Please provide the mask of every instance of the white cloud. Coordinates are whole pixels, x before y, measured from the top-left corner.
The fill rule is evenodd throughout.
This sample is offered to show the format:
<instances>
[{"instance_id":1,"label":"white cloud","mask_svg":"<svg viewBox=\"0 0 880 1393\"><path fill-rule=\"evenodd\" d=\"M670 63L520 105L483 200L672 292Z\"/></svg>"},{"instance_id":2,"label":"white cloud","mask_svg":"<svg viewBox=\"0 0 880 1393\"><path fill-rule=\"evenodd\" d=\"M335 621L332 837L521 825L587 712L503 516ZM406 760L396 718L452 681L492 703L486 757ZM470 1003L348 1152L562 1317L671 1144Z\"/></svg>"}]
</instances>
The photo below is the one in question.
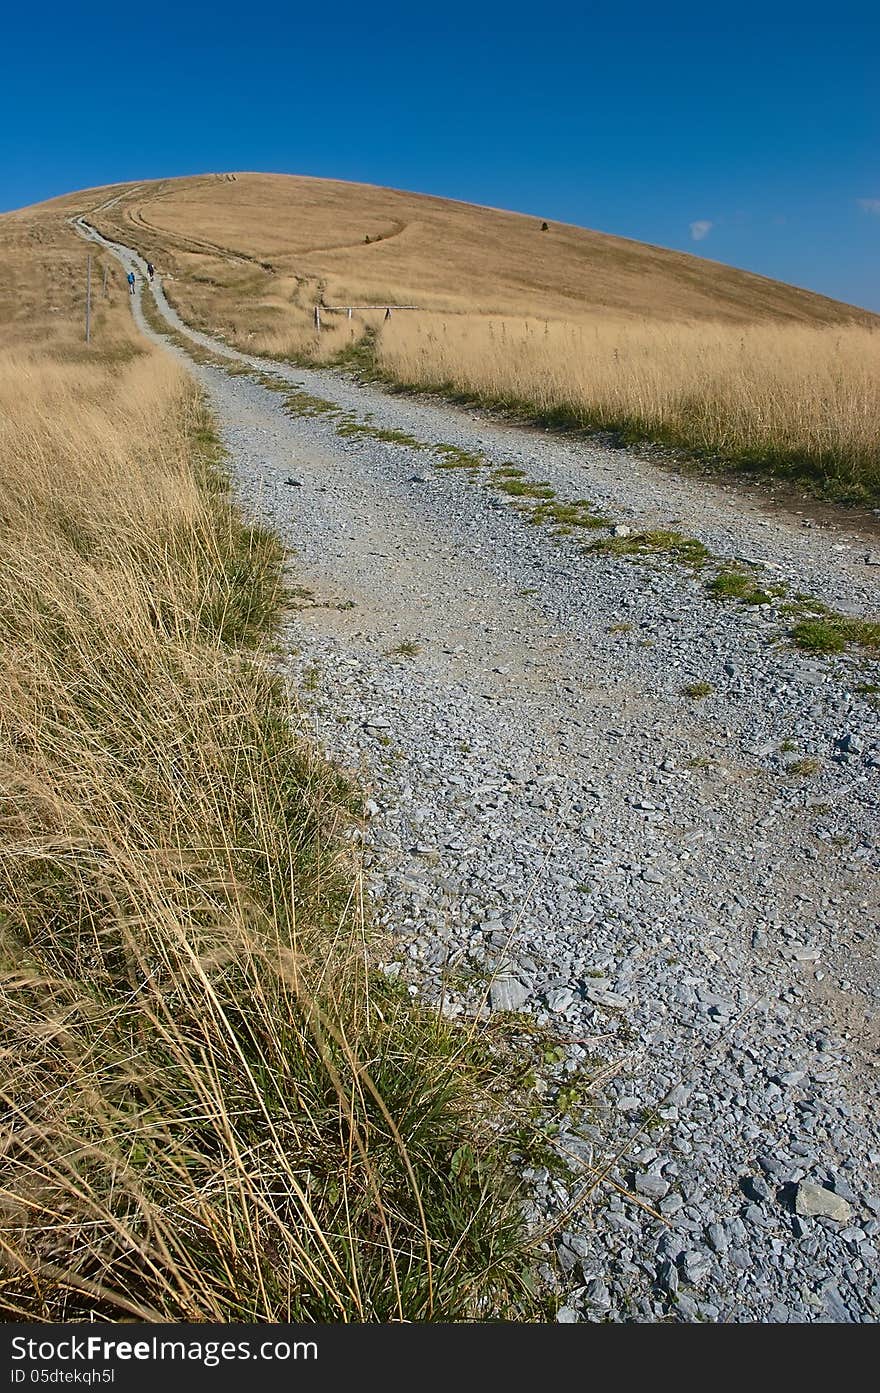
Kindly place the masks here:
<instances>
[{"instance_id":1,"label":"white cloud","mask_svg":"<svg viewBox=\"0 0 880 1393\"><path fill-rule=\"evenodd\" d=\"M860 198L857 201L859 207L864 211L875 215L880 216L880 198Z\"/></svg>"},{"instance_id":2,"label":"white cloud","mask_svg":"<svg viewBox=\"0 0 880 1393\"><path fill-rule=\"evenodd\" d=\"M689 224L691 236L694 241L699 241L703 240L708 236L714 225L712 221L703 219L694 221Z\"/></svg>"}]
</instances>

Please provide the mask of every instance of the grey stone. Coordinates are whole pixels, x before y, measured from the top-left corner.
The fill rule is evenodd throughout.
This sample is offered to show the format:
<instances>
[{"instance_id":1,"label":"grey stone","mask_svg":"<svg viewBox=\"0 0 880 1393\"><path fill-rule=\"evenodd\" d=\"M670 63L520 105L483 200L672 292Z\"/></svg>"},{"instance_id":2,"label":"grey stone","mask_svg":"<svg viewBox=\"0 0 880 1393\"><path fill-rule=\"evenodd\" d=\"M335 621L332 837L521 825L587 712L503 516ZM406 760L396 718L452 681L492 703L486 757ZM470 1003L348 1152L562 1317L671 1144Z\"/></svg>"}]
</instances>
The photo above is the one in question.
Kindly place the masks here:
<instances>
[{"instance_id":1,"label":"grey stone","mask_svg":"<svg viewBox=\"0 0 880 1393\"><path fill-rule=\"evenodd\" d=\"M683 1255L680 1265L681 1276L688 1285L694 1286L700 1284L708 1276L711 1266L711 1261L709 1257L704 1251L696 1250L688 1250Z\"/></svg>"},{"instance_id":2,"label":"grey stone","mask_svg":"<svg viewBox=\"0 0 880 1393\"><path fill-rule=\"evenodd\" d=\"M547 1001L548 1009L555 1013L564 1013L574 1003L574 996L570 989L564 988L555 988L547 994Z\"/></svg>"},{"instance_id":3,"label":"grey stone","mask_svg":"<svg viewBox=\"0 0 880 1393\"><path fill-rule=\"evenodd\" d=\"M745 1179L742 1183L742 1187L747 1196L760 1203L769 1201L772 1197L771 1189L765 1180L759 1176L752 1176Z\"/></svg>"},{"instance_id":4,"label":"grey stone","mask_svg":"<svg viewBox=\"0 0 880 1393\"><path fill-rule=\"evenodd\" d=\"M634 1185L636 1192L641 1195L658 1200L666 1196L669 1190L669 1183L660 1175L648 1173L636 1175Z\"/></svg>"},{"instance_id":5,"label":"grey stone","mask_svg":"<svg viewBox=\"0 0 880 1393\"><path fill-rule=\"evenodd\" d=\"M587 1281L583 1295L585 1303L598 1310L607 1311L611 1306L611 1297L607 1286L603 1280L597 1277Z\"/></svg>"},{"instance_id":6,"label":"grey stone","mask_svg":"<svg viewBox=\"0 0 880 1393\"><path fill-rule=\"evenodd\" d=\"M673 1192L665 1196L660 1202L658 1207L661 1212L666 1218L677 1212L683 1207L683 1201L681 1196Z\"/></svg>"},{"instance_id":7,"label":"grey stone","mask_svg":"<svg viewBox=\"0 0 880 1393\"><path fill-rule=\"evenodd\" d=\"M500 1012L507 1011L514 1012L519 1011L529 998L529 992L525 985L516 977L508 974L499 974L492 980L490 988L490 1003L493 1011Z\"/></svg>"},{"instance_id":8,"label":"grey stone","mask_svg":"<svg viewBox=\"0 0 880 1393\"><path fill-rule=\"evenodd\" d=\"M575 1308L568 1305L563 1305L558 1309L556 1317L557 1323L578 1323L580 1319L579 1313Z\"/></svg>"},{"instance_id":9,"label":"grey stone","mask_svg":"<svg viewBox=\"0 0 880 1393\"><path fill-rule=\"evenodd\" d=\"M658 1281L660 1285L672 1298L677 1294L679 1286L679 1271L674 1261L666 1260L661 1264L658 1275Z\"/></svg>"},{"instance_id":10,"label":"grey stone","mask_svg":"<svg viewBox=\"0 0 880 1393\"><path fill-rule=\"evenodd\" d=\"M838 744L840 750L847 754L853 754L855 755L863 753L864 747L863 743L860 737L853 732L847 732L839 739Z\"/></svg>"},{"instance_id":11,"label":"grey stone","mask_svg":"<svg viewBox=\"0 0 880 1393\"><path fill-rule=\"evenodd\" d=\"M848 1221L852 1214L852 1208L848 1201L822 1186L802 1180L798 1185L795 1197L795 1208L798 1215L809 1217L819 1216L840 1221Z\"/></svg>"},{"instance_id":12,"label":"grey stone","mask_svg":"<svg viewBox=\"0 0 880 1393\"><path fill-rule=\"evenodd\" d=\"M707 1240L716 1253L723 1254L727 1252L729 1245L728 1237L723 1226L717 1223L711 1223L706 1230L707 1236Z\"/></svg>"},{"instance_id":13,"label":"grey stone","mask_svg":"<svg viewBox=\"0 0 880 1393\"><path fill-rule=\"evenodd\" d=\"M585 994L590 1001L599 1006L614 1009L623 1009L629 1005L627 998L614 992L597 987L588 983L585 988Z\"/></svg>"}]
</instances>

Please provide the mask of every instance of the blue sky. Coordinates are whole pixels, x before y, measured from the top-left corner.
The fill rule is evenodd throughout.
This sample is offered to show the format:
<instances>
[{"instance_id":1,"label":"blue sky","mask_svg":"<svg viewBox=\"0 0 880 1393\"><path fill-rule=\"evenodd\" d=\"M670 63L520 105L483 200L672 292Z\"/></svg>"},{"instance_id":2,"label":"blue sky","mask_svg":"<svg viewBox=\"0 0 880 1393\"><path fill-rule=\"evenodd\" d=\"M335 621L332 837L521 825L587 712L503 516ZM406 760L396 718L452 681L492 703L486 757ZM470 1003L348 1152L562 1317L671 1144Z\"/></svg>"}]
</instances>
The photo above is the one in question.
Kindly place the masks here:
<instances>
[{"instance_id":1,"label":"blue sky","mask_svg":"<svg viewBox=\"0 0 880 1393\"><path fill-rule=\"evenodd\" d=\"M333 3L173 4L161 0L136 8L50 1L6 11L0 51L0 209L9 209L81 187L125 180L220 170L262 169L368 181L520 210L688 251L800 284L880 311L880 154L877 74L880 69L880 7L859 0L833 4L717 3L505 3L451 0L438 7L389 0Z\"/></svg>"}]
</instances>

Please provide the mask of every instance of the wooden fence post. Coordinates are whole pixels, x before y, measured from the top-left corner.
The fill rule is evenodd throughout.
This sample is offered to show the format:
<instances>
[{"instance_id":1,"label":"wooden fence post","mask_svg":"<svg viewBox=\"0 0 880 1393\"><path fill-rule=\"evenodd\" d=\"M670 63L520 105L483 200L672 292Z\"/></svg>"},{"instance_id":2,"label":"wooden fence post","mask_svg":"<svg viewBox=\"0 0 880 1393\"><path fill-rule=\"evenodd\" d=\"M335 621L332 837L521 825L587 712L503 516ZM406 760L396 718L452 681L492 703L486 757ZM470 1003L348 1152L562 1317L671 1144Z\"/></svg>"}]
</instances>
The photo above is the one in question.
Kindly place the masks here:
<instances>
[{"instance_id":1,"label":"wooden fence post","mask_svg":"<svg viewBox=\"0 0 880 1393\"><path fill-rule=\"evenodd\" d=\"M87 344L90 343L91 327L91 273L92 257L90 252L87 258L86 304L85 323L85 340Z\"/></svg>"}]
</instances>

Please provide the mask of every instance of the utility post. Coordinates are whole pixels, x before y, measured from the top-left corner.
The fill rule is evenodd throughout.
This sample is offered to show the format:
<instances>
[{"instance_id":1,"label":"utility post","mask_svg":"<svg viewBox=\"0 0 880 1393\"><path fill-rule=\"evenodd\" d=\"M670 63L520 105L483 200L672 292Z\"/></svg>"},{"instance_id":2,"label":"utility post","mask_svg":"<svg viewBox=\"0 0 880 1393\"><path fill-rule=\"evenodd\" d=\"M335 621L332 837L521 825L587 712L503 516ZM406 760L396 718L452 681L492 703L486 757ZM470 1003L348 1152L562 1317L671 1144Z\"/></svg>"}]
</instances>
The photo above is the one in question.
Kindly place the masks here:
<instances>
[{"instance_id":1,"label":"utility post","mask_svg":"<svg viewBox=\"0 0 880 1393\"><path fill-rule=\"evenodd\" d=\"M320 332L321 328L321 316L320 307L317 303L314 308L314 321L315 329Z\"/></svg>"},{"instance_id":2,"label":"utility post","mask_svg":"<svg viewBox=\"0 0 880 1393\"><path fill-rule=\"evenodd\" d=\"M87 344L90 343L91 327L91 276L92 256L89 252L87 260L86 312L85 319L85 340Z\"/></svg>"},{"instance_id":3,"label":"utility post","mask_svg":"<svg viewBox=\"0 0 880 1393\"><path fill-rule=\"evenodd\" d=\"M102 297L106 299L108 296L108 287L109 265L105 263L103 270Z\"/></svg>"}]
</instances>

